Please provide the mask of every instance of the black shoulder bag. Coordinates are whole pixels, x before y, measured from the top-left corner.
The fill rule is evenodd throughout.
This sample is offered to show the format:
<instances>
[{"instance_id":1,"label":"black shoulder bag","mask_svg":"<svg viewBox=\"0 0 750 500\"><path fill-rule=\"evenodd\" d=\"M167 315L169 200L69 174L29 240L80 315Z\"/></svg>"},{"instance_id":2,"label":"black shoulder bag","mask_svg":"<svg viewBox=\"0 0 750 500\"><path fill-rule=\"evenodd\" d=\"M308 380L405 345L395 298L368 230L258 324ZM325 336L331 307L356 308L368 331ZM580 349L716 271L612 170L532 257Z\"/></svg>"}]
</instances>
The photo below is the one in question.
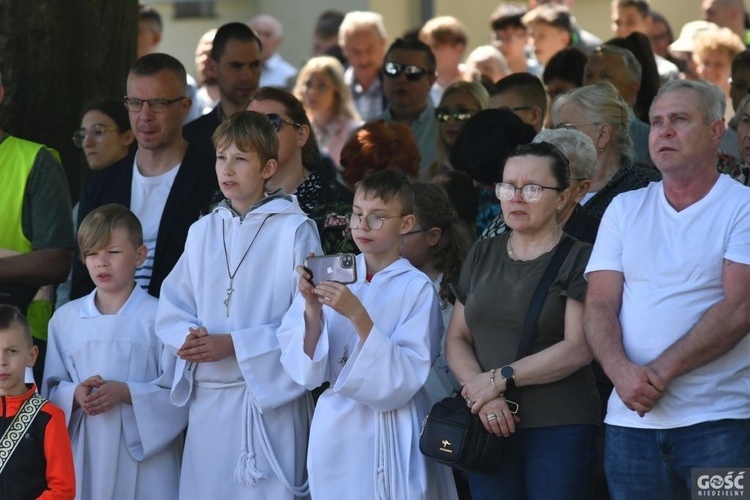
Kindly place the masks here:
<instances>
[{"instance_id":1,"label":"black shoulder bag","mask_svg":"<svg viewBox=\"0 0 750 500\"><path fill-rule=\"evenodd\" d=\"M478 414L472 414L463 397L459 394L442 400L434 405L423 422L419 445L421 452L429 458L458 470L490 472L498 470L502 467L504 459L505 438L487 432ZM530 355L539 317L550 287L575 240L567 235L564 235L533 295L525 320L516 358L520 359ZM508 401L518 401L517 389L505 391Z\"/></svg>"}]
</instances>

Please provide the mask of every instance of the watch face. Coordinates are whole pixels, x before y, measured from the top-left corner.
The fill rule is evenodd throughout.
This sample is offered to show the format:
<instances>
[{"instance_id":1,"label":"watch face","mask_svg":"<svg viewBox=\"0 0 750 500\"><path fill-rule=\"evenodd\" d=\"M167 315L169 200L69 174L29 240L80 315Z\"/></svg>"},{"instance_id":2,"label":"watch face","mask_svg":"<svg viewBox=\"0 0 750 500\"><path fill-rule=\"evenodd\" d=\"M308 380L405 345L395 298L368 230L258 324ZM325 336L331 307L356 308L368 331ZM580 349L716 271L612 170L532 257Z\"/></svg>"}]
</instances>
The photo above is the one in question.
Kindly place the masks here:
<instances>
[{"instance_id":1,"label":"watch face","mask_svg":"<svg viewBox=\"0 0 750 500\"><path fill-rule=\"evenodd\" d=\"M500 372L501 376L505 379L512 378L514 375L514 370L510 365L506 365L501 368Z\"/></svg>"}]
</instances>

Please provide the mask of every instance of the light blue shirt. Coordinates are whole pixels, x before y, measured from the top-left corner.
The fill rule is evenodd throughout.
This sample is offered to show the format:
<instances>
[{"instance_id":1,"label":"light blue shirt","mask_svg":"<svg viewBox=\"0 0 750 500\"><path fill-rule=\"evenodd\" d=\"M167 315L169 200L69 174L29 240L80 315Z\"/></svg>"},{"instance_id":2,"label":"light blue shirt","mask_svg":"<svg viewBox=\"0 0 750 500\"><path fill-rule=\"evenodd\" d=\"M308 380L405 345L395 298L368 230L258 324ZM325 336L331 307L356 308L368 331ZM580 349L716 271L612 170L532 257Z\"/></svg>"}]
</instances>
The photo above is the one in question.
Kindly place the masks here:
<instances>
[{"instance_id":1,"label":"light blue shirt","mask_svg":"<svg viewBox=\"0 0 750 500\"><path fill-rule=\"evenodd\" d=\"M420 167L420 180L429 180L428 172L429 168L437 159L437 153L436 149L438 129L438 123L434 113L434 108L429 104L413 123L409 124L414 136L421 156ZM389 106L377 119L382 119L388 122L395 122Z\"/></svg>"}]
</instances>

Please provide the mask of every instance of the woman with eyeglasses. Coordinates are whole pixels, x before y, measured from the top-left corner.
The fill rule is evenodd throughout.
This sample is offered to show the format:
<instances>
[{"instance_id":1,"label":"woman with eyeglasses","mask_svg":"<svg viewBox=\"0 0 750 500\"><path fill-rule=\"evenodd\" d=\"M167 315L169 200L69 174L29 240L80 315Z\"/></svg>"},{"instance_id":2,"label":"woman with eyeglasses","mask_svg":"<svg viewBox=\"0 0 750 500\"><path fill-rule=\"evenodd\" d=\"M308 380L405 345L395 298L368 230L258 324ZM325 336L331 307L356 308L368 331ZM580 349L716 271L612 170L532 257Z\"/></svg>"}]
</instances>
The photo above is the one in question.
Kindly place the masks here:
<instances>
[{"instance_id":1,"label":"woman with eyeglasses","mask_svg":"<svg viewBox=\"0 0 750 500\"><path fill-rule=\"evenodd\" d=\"M127 111L120 100L106 100L91 103L85 106L82 112L81 124L79 129L75 131L72 138L75 145L83 150L88 165L92 171L100 171L126 156L134 142L134 135L131 128Z\"/></svg>"},{"instance_id":2,"label":"woman with eyeglasses","mask_svg":"<svg viewBox=\"0 0 750 500\"><path fill-rule=\"evenodd\" d=\"M281 188L286 193L295 195L303 211L316 222L321 238L324 253L353 252L356 247L342 227L332 227L326 223L329 213L346 213L350 208L353 197L352 192L336 180L335 167L324 161L320 154L310 120L302 103L290 93L273 87L263 87L257 90L247 110L265 113L278 133L279 144L277 172L266 182L266 188L269 193Z\"/></svg>"},{"instance_id":3,"label":"woman with eyeglasses","mask_svg":"<svg viewBox=\"0 0 750 500\"><path fill-rule=\"evenodd\" d=\"M504 464L498 472L469 472L469 482L473 500L497 499L547 498L581 500L591 498L595 429L599 421L599 400L590 364L592 357L583 332L583 304L586 288L583 273L592 245L575 240L546 293L529 354L517 359L516 355L531 299L560 242L569 237L558 227L557 214L571 197L568 161L556 147L543 142L519 146L506 159L496 190L506 222L513 231L475 243L464 263L457 289L457 297L447 334L446 353L449 366L463 387L461 394L473 413L478 414L487 431L507 438ZM506 398L506 392L517 399Z\"/></svg>"},{"instance_id":4,"label":"woman with eyeglasses","mask_svg":"<svg viewBox=\"0 0 750 500\"><path fill-rule=\"evenodd\" d=\"M445 88L439 105L435 110L435 116L438 122L437 152L438 156L436 161L429 169L430 178L453 169L449 158L451 149L466 121L479 112L487 108L489 104L489 95L486 89L478 82L457 81L452 83Z\"/></svg>"},{"instance_id":5,"label":"woman with eyeglasses","mask_svg":"<svg viewBox=\"0 0 750 500\"><path fill-rule=\"evenodd\" d=\"M108 167L126 156L135 145L135 138L131 128L128 113L121 100L104 100L90 103L85 106L82 111L80 128L73 133L72 139L76 147L83 150L89 168L95 173ZM57 288L56 295L56 309L70 301L71 274L68 279ZM73 225L77 226L79 204L76 203L72 211Z\"/></svg>"},{"instance_id":6,"label":"woman with eyeglasses","mask_svg":"<svg viewBox=\"0 0 750 500\"><path fill-rule=\"evenodd\" d=\"M628 106L611 83L601 82L596 84L582 87L561 95L553 102L551 112L552 121L555 128L569 128L581 131L591 138L597 150L597 159L588 192L581 201L584 211L600 219L608 205L617 194L647 186L651 182L661 180L661 175L656 169L636 164L633 159L633 143L628 132L629 122Z\"/></svg>"},{"instance_id":7,"label":"woman with eyeglasses","mask_svg":"<svg viewBox=\"0 0 750 500\"><path fill-rule=\"evenodd\" d=\"M312 57L300 71L292 94L304 104L321 152L329 156L338 167L341 149L353 130L363 123L357 110L348 87L344 80L344 68L338 60L329 56Z\"/></svg>"}]
</instances>

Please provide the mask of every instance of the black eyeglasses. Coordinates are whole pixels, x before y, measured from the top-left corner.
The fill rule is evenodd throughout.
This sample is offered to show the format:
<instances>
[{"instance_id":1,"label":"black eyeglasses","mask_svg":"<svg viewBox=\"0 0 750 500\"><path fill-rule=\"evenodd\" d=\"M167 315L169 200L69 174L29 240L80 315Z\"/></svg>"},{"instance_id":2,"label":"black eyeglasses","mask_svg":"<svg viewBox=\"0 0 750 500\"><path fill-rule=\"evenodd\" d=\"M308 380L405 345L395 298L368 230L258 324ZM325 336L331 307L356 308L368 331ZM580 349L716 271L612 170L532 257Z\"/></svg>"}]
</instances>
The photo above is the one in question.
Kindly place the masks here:
<instances>
[{"instance_id":1,"label":"black eyeglasses","mask_svg":"<svg viewBox=\"0 0 750 500\"><path fill-rule=\"evenodd\" d=\"M269 121L277 132L279 131L283 122L290 125L297 129L299 129L302 125L282 117L276 113L268 113L266 115Z\"/></svg>"},{"instance_id":2,"label":"black eyeglasses","mask_svg":"<svg viewBox=\"0 0 750 500\"><path fill-rule=\"evenodd\" d=\"M385 220L402 217L404 215L392 216L388 216L384 217L376 214L370 214L364 217L362 215L351 213L344 215L347 223L351 229L355 229L359 228L364 220L370 230L378 230L382 228Z\"/></svg>"},{"instance_id":3,"label":"black eyeglasses","mask_svg":"<svg viewBox=\"0 0 750 500\"><path fill-rule=\"evenodd\" d=\"M452 118L455 120L460 122L469 120L476 112L464 106L458 106L453 109L446 107L439 107L435 109L435 117L440 122L448 122Z\"/></svg>"},{"instance_id":4,"label":"black eyeglasses","mask_svg":"<svg viewBox=\"0 0 750 500\"><path fill-rule=\"evenodd\" d=\"M74 132L72 139L76 147L82 148L87 136L91 137L94 142L98 143L102 141L107 132L118 130L116 127L107 127L100 124L96 124L88 129L82 128Z\"/></svg>"},{"instance_id":5,"label":"black eyeglasses","mask_svg":"<svg viewBox=\"0 0 750 500\"><path fill-rule=\"evenodd\" d=\"M150 99L146 100L135 98L130 98L126 96L124 98L124 103L129 112L139 112L142 110L144 103L148 104L150 111L157 113L165 112L171 104L184 100L185 96L172 99Z\"/></svg>"},{"instance_id":6,"label":"black eyeglasses","mask_svg":"<svg viewBox=\"0 0 750 500\"><path fill-rule=\"evenodd\" d=\"M408 81L415 82L420 80L428 71L415 65L404 65L390 61L389 61L384 64L384 74L391 78L398 78L403 73Z\"/></svg>"},{"instance_id":7,"label":"black eyeglasses","mask_svg":"<svg viewBox=\"0 0 750 500\"><path fill-rule=\"evenodd\" d=\"M522 199L528 203L537 203L541 198L545 189L553 190L559 192L565 190L557 187L550 187L534 184L528 184L521 187L517 187L510 183L500 182L495 185L495 194L500 201L510 201L514 196L516 191L521 191Z\"/></svg>"},{"instance_id":8,"label":"black eyeglasses","mask_svg":"<svg viewBox=\"0 0 750 500\"><path fill-rule=\"evenodd\" d=\"M422 233L427 231L429 230L424 228L422 229L413 230L403 234L402 236L407 236L409 235Z\"/></svg>"}]
</instances>

